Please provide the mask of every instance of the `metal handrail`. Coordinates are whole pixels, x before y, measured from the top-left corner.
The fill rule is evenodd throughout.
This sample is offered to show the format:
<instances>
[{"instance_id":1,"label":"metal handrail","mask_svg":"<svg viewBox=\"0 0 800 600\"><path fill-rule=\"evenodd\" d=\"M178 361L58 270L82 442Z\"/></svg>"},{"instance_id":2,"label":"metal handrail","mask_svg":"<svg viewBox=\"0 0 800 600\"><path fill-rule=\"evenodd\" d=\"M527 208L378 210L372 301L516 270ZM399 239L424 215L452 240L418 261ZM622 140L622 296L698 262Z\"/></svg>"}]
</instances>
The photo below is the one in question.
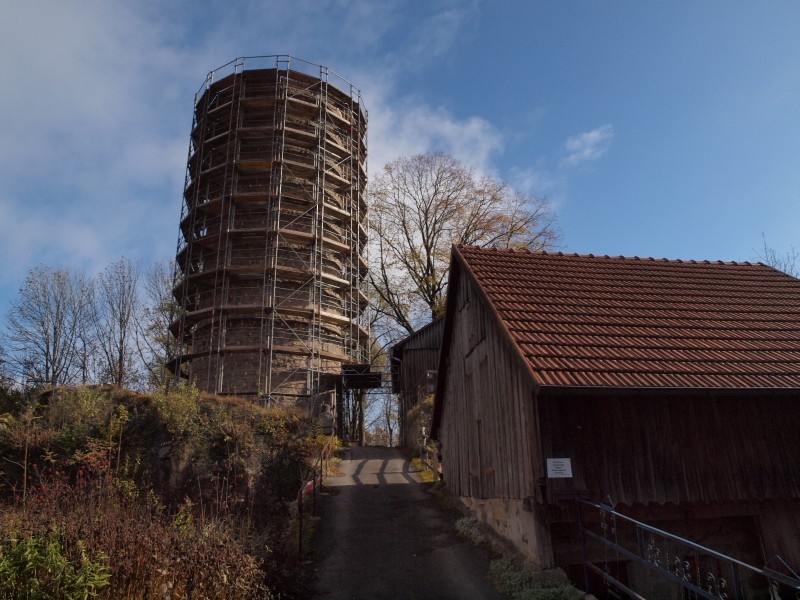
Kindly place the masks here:
<instances>
[{"instance_id":1,"label":"metal handrail","mask_svg":"<svg viewBox=\"0 0 800 600\"><path fill-rule=\"evenodd\" d=\"M598 572L605 580L631 592L616 579L592 566L586 557L586 536L614 550L626 558L641 564L663 576L667 579L708 599L728 598L727 593L720 593L716 587L708 586L704 589L700 580L692 583L687 561L679 556L673 556L672 560L677 567L671 568L669 553L664 558L665 564L661 565L659 560L648 556L644 543L644 533L659 537L665 542L674 542L680 549L693 552L698 556L708 557L730 567L734 598L744 598L741 571L766 578L770 584L780 584L800 593L800 579L779 556L767 562L777 560L792 572L792 576L785 575L766 566L762 568L754 566L692 541L639 521L616 511L614 505L576 499L584 562L585 566ZM617 543L617 520L632 524L635 528L638 549L634 552ZM604 536L588 530L584 527L581 507L589 507L601 511ZM609 529L605 519L609 515L612 520L611 531L615 539L608 539L605 534Z\"/></svg>"}]
</instances>

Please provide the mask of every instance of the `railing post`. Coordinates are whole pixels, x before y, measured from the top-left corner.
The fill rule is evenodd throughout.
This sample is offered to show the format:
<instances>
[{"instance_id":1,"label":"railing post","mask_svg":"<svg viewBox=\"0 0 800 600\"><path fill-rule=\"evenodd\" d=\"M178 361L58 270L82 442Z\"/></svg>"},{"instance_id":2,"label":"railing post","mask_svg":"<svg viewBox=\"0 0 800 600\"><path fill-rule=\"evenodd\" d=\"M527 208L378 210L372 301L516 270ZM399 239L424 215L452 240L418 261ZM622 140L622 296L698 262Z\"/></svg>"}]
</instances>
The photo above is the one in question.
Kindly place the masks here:
<instances>
[{"instance_id":1,"label":"railing post","mask_svg":"<svg viewBox=\"0 0 800 600\"><path fill-rule=\"evenodd\" d=\"M582 557L584 580L584 591L588 593L592 591L589 588L589 570L587 564L587 551L585 533L582 512L582 508L579 502L575 502L579 530L580 542Z\"/></svg>"},{"instance_id":2,"label":"railing post","mask_svg":"<svg viewBox=\"0 0 800 600\"><path fill-rule=\"evenodd\" d=\"M731 576L732 580L733 594L735 600L745 600L745 596L743 586L740 575L738 566L735 563L731 565L732 567L732 572Z\"/></svg>"},{"instance_id":3,"label":"railing post","mask_svg":"<svg viewBox=\"0 0 800 600\"><path fill-rule=\"evenodd\" d=\"M636 528L637 548L637 553L641 558L646 559L646 555L644 539L644 532L638 524L634 527Z\"/></svg>"}]
</instances>

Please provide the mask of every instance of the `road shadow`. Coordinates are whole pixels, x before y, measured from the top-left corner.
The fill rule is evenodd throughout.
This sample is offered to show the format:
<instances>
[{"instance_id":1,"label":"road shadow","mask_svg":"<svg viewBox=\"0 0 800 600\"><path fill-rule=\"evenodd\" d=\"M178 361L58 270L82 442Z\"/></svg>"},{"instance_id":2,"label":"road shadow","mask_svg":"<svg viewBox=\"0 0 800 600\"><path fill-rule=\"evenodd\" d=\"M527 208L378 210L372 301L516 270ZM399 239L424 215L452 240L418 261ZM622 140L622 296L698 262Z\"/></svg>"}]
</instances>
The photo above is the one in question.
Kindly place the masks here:
<instances>
[{"instance_id":1,"label":"road shadow","mask_svg":"<svg viewBox=\"0 0 800 600\"><path fill-rule=\"evenodd\" d=\"M339 467L344 474L345 485L326 480L326 487L336 484L337 494L323 497L317 534L314 541L316 586L320 598L328 600L414 599L502 599L487 579L489 557L485 552L458 536L454 528L455 514L439 506L437 494L427 493L434 484L421 481L407 459L398 450L389 448L350 448Z\"/></svg>"}]
</instances>

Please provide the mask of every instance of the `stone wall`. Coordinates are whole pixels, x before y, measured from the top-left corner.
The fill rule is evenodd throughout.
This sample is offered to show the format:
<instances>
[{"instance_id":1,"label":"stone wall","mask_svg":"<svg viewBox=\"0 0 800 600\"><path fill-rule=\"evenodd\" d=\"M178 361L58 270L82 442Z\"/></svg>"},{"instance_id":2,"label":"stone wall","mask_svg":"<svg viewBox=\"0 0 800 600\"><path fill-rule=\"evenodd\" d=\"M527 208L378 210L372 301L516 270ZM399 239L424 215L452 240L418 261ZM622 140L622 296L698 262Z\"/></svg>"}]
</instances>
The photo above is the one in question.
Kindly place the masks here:
<instances>
[{"instance_id":1,"label":"stone wall","mask_svg":"<svg viewBox=\"0 0 800 600\"><path fill-rule=\"evenodd\" d=\"M549 528L541 516L538 506L526 507L525 501L521 499L500 498L480 499L469 497L460 497L461 502L478 520L492 530L500 538L528 561L533 570L552 569L554 564Z\"/></svg>"}]
</instances>

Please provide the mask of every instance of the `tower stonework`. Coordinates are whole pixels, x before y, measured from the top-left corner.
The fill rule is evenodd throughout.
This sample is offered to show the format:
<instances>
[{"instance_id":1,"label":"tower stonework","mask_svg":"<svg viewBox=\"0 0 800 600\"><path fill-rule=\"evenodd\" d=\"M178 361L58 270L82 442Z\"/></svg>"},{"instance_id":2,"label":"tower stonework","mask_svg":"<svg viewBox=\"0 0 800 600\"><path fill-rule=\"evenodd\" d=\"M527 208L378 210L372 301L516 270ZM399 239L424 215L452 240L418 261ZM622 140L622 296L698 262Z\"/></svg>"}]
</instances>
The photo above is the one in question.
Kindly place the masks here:
<instances>
[{"instance_id":1,"label":"tower stonework","mask_svg":"<svg viewBox=\"0 0 800 600\"><path fill-rule=\"evenodd\" d=\"M287 56L240 58L210 73L196 96L181 216L174 293L182 314L171 327L183 350L174 367L195 381L202 392L262 399L267 402L300 404L328 388L329 376L341 374L343 365L365 363L368 334L361 317L367 303L363 288L367 267L365 256L367 211L365 199L367 114L358 89L325 67Z\"/></svg>"}]
</instances>

